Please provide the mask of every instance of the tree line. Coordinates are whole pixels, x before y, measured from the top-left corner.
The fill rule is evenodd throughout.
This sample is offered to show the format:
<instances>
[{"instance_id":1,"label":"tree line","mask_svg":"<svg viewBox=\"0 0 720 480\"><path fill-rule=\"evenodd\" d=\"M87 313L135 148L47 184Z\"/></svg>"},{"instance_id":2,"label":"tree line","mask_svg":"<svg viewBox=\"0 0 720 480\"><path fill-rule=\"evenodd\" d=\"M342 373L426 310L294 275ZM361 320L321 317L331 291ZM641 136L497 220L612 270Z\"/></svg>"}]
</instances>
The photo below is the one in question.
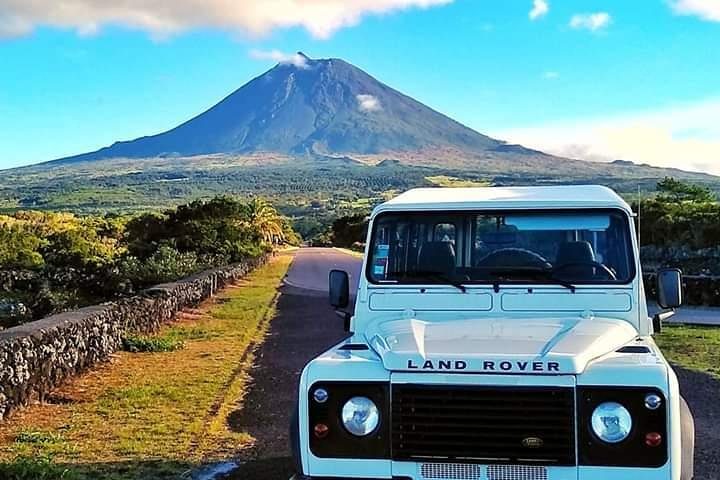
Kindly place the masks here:
<instances>
[{"instance_id":1,"label":"tree line","mask_svg":"<svg viewBox=\"0 0 720 480\"><path fill-rule=\"evenodd\" d=\"M217 197L210 200L200 200L159 213L145 213L138 215L77 216L70 213L20 211L10 215L0 215L0 326L7 326L46 316L50 314L130 294L154 284L175 280L208 268L225 265L261 255L284 243L298 244L300 240L287 219L280 215L271 204L259 199L244 201L229 197Z\"/></svg>"}]
</instances>

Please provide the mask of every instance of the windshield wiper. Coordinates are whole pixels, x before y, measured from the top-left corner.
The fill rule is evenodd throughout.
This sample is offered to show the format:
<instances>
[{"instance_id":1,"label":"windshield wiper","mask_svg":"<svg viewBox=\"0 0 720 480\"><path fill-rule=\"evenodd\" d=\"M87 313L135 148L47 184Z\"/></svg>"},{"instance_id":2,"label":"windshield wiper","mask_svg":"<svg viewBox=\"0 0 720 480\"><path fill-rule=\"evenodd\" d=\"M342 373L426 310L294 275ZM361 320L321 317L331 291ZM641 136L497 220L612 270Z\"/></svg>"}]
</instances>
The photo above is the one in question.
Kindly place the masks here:
<instances>
[{"instance_id":1,"label":"windshield wiper","mask_svg":"<svg viewBox=\"0 0 720 480\"><path fill-rule=\"evenodd\" d=\"M576 291L576 286L569 282L554 275L553 271L549 269L525 267L520 267L516 268L512 267L501 267L492 270L490 274L499 279L511 280L534 279L538 279L562 286L568 289L574 294ZM497 281L496 286L497 291L499 286Z\"/></svg>"},{"instance_id":2,"label":"windshield wiper","mask_svg":"<svg viewBox=\"0 0 720 480\"><path fill-rule=\"evenodd\" d=\"M435 271L411 271L407 272L389 272L386 276L403 279L430 280L438 280L454 287L465 293L467 292L467 288L460 282L454 279L445 272Z\"/></svg>"}]
</instances>

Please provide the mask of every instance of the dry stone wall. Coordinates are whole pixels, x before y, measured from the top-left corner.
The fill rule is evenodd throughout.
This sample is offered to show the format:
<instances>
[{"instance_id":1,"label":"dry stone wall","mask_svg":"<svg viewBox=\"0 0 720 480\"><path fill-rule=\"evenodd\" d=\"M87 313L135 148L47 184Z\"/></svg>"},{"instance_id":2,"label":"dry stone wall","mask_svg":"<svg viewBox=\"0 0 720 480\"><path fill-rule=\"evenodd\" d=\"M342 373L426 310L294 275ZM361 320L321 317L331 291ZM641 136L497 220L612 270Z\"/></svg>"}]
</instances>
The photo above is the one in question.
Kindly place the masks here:
<instances>
[{"instance_id":1,"label":"dry stone wall","mask_svg":"<svg viewBox=\"0 0 720 480\"><path fill-rule=\"evenodd\" d=\"M127 332L150 333L158 330L161 325L173 319L179 311L186 307L195 305L214 294L220 288L246 275L265 260L262 258L204 272L179 281L155 286L133 297L56 315L9 329L0 332L0 420L5 418L15 410L37 399L42 400L56 387L69 377L83 371L97 363L105 360L122 345L122 337Z\"/></svg>"}]
</instances>

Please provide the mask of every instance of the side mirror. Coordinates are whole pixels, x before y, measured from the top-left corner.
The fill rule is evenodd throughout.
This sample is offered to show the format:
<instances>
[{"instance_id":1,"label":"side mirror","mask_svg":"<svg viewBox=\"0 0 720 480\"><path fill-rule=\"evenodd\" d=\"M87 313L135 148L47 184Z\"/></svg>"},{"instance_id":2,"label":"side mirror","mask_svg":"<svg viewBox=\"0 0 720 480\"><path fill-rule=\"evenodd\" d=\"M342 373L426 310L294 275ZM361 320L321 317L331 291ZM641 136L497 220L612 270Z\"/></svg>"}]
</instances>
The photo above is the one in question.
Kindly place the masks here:
<instances>
[{"instance_id":1,"label":"side mirror","mask_svg":"<svg viewBox=\"0 0 720 480\"><path fill-rule=\"evenodd\" d=\"M345 271L337 270L331 270L329 276L329 297L330 303L334 308L339 309L346 308L349 304L349 276Z\"/></svg>"},{"instance_id":2,"label":"side mirror","mask_svg":"<svg viewBox=\"0 0 720 480\"><path fill-rule=\"evenodd\" d=\"M683 304L682 293L683 285L682 272L678 269L661 269L657 275L657 301L659 306L664 309L674 309L679 307Z\"/></svg>"}]
</instances>

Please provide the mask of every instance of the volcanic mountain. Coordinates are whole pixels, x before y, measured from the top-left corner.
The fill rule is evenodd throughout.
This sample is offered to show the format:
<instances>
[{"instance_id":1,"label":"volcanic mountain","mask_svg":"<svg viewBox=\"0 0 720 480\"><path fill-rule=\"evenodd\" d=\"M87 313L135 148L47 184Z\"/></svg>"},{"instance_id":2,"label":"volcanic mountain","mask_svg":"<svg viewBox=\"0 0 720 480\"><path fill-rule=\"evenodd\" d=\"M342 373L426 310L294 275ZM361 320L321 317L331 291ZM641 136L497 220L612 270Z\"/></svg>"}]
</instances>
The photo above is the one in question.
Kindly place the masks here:
<instances>
[{"instance_id":1,"label":"volcanic mountain","mask_svg":"<svg viewBox=\"0 0 720 480\"><path fill-rule=\"evenodd\" d=\"M460 151L477 153L491 151L500 152L510 149L515 153L522 153L526 150L483 135L467 127L380 82L360 69L340 59L313 60L299 52L296 64L280 64L246 84L207 111L167 132L130 141L119 142L95 152L63 159L67 161L113 158L145 158L163 156L188 156L223 153L241 154L271 152L295 155L374 154L449 147Z\"/></svg>"}]
</instances>

